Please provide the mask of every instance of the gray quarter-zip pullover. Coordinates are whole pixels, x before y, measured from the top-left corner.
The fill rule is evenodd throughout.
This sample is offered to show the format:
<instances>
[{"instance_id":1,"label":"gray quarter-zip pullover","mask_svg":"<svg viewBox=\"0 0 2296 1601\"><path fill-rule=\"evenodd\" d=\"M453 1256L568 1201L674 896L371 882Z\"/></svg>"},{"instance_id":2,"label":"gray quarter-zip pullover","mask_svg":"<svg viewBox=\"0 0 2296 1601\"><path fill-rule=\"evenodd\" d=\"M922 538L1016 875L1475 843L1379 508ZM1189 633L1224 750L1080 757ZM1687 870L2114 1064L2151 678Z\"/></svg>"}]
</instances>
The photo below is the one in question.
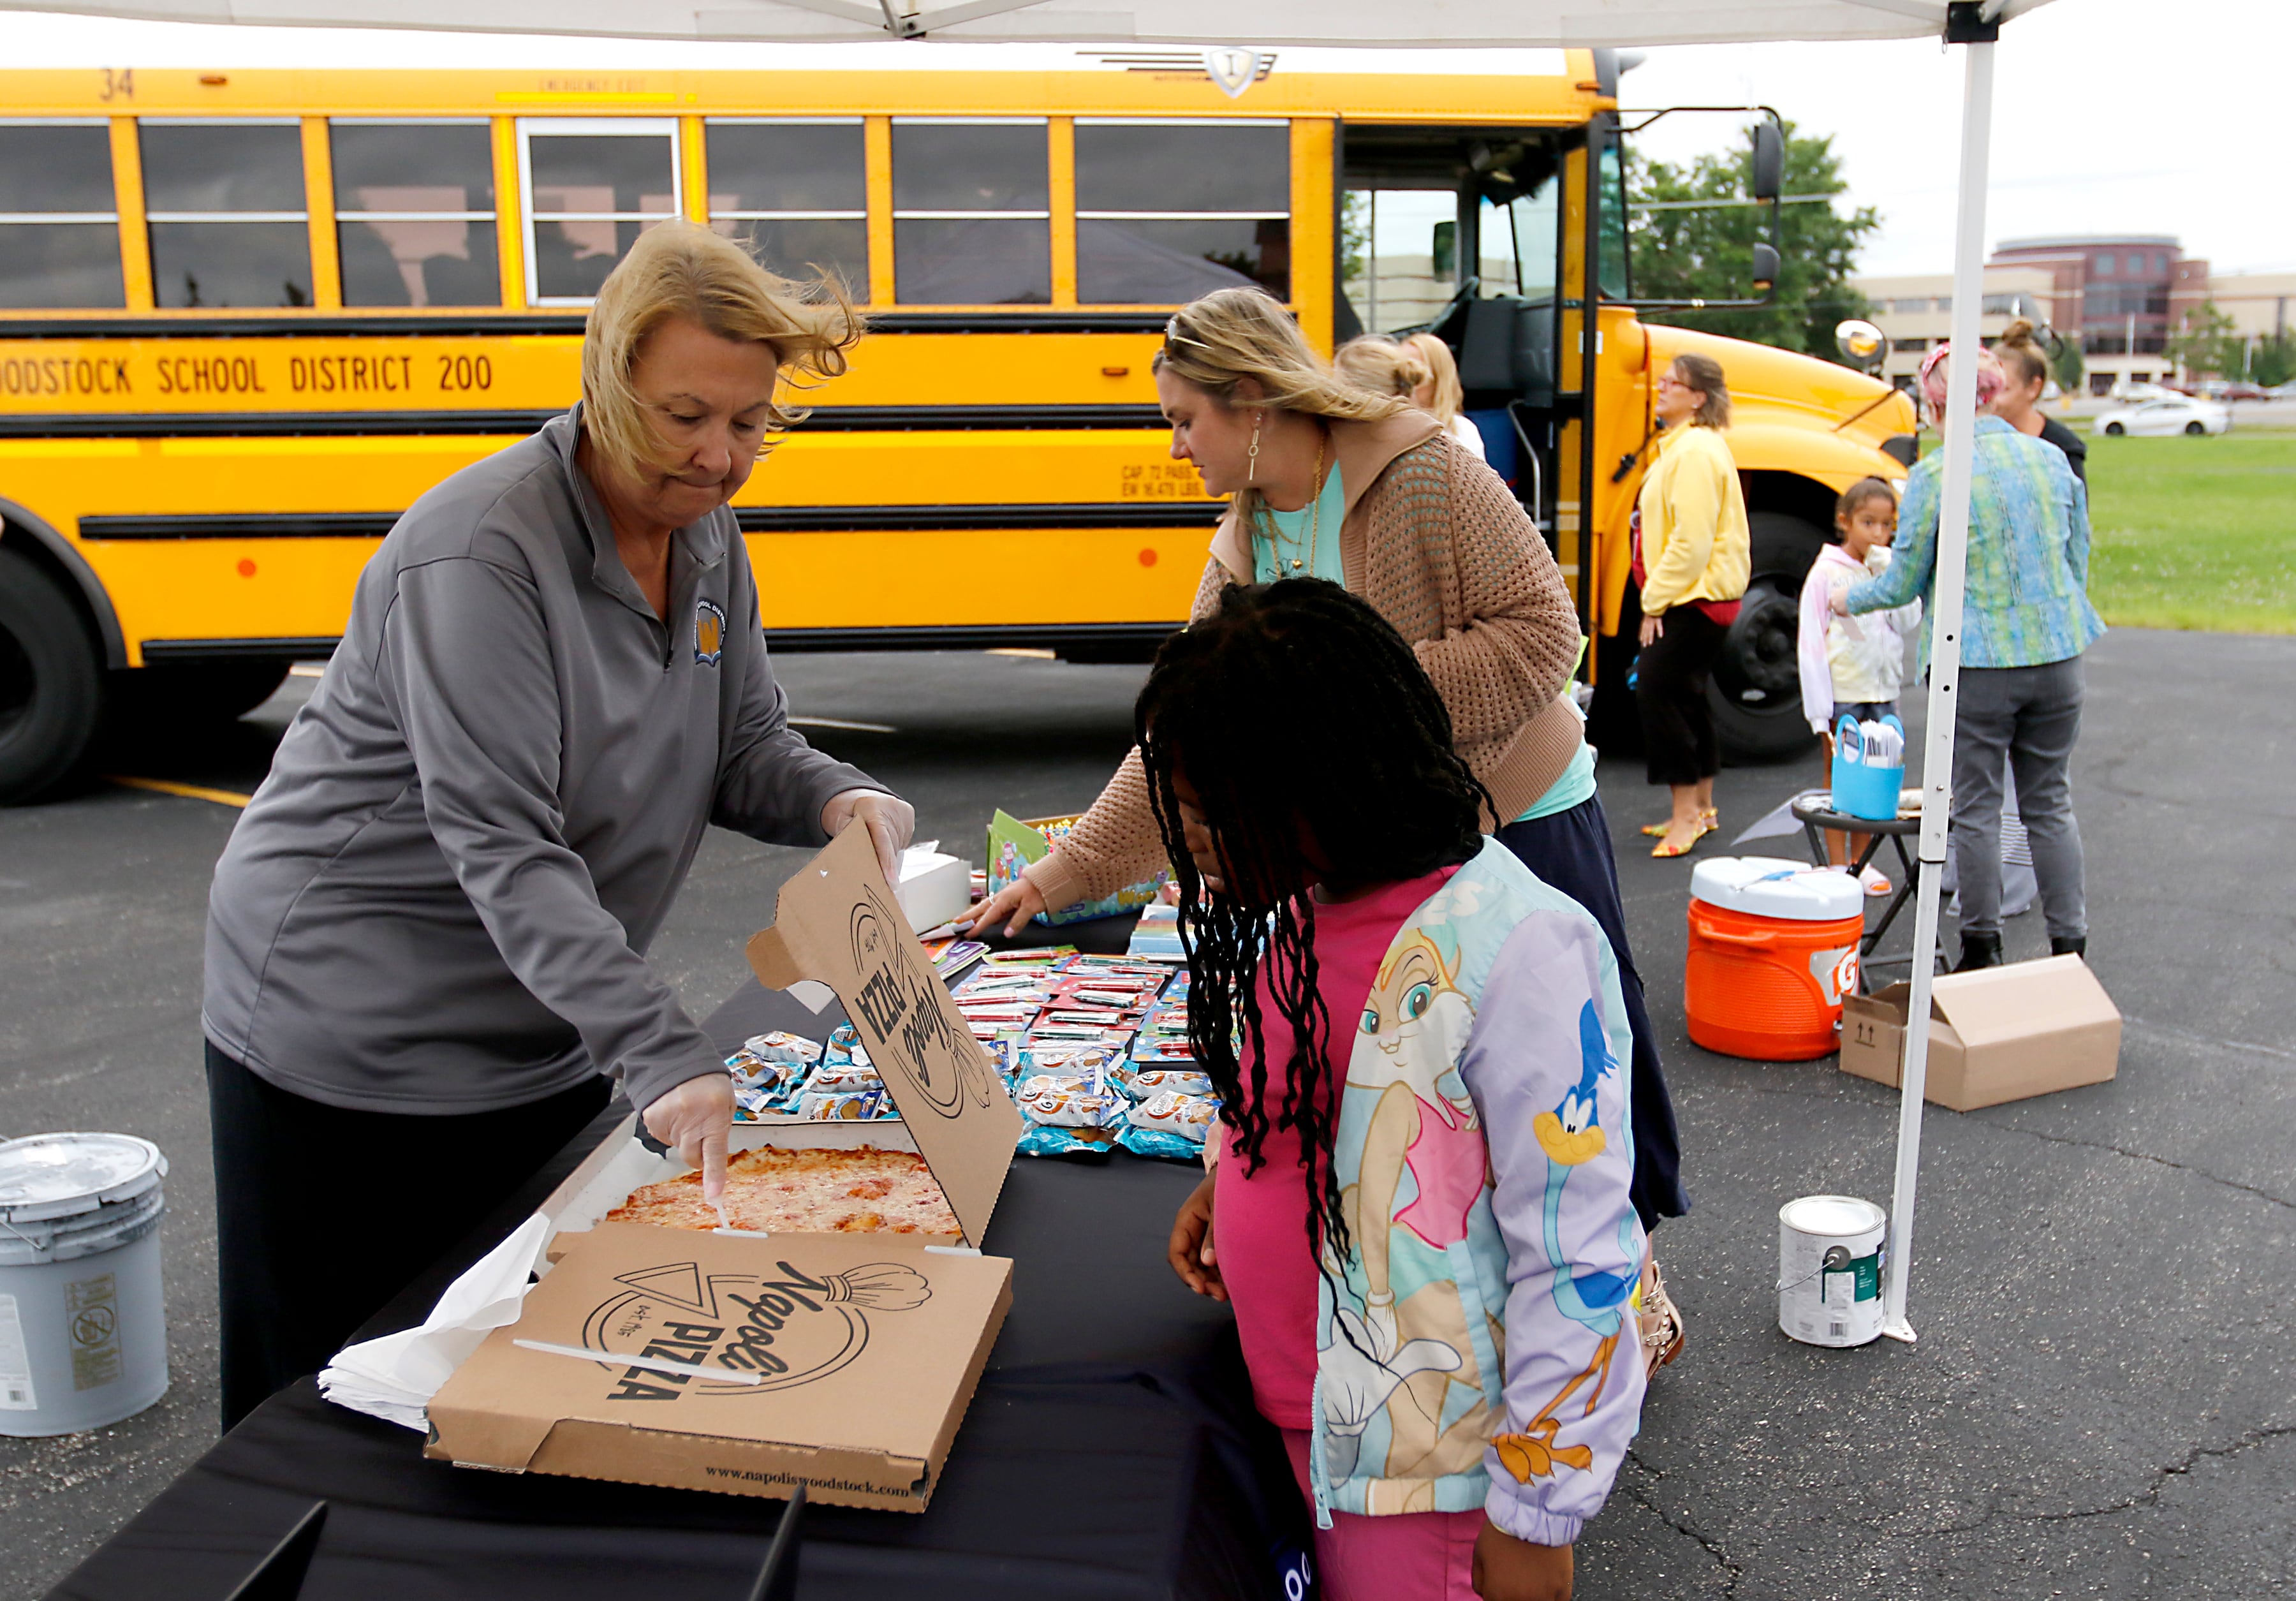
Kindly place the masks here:
<instances>
[{"instance_id":1,"label":"gray quarter-zip pullover","mask_svg":"<svg viewBox=\"0 0 2296 1601\"><path fill-rule=\"evenodd\" d=\"M878 785L791 731L762 638L755 580L731 511L722 508L673 537L668 623L657 617L619 556L603 508L574 460L579 409L430 490L401 518L359 578L347 635L223 852L210 895L203 1022L211 1040L275 1086L328 1104L386 1112L478 1112L542 1100L600 1071L618 1074L640 1108L680 1082L723 1068L717 1053L643 956L666 917L709 822L775 843L820 845L822 808L839 792Z\"/></svg>"}]
</instances>

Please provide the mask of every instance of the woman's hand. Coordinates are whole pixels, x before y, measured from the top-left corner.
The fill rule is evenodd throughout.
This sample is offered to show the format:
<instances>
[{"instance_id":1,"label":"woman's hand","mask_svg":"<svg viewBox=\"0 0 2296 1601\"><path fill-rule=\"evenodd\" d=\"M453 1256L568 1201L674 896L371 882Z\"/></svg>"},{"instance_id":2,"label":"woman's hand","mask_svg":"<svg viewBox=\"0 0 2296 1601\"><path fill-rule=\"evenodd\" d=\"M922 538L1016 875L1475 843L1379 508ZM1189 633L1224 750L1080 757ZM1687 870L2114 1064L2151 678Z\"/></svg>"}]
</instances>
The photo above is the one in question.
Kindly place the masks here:
<instances>
[{"instance_id":1,"label":"woman's hand","mask_svg":"<svg viewBox=\"0 0 2296 1601\"><path fill-rule=\"evenodd\" d=\"M898 887L898 856L914 837L915 816L913 807L898 798L877 790L854 789L834 795L823 809L822 822L824 832L833 840L848 824L857 820L866 825L888 885Z\"/></svg>"},{"instance_id":2,"label":"woman's hand","mask_svg":"<svg viewBox=\"0 0 2296 1601\"><path fill-rule=\"evenodd\" d=\"M690 1167L701 1170L703 1199L715 1203L724 1190L729 1135L734 1104L731 1078L722 1071L704 1074L681 1083L650 1104L642 1112L647 1130Z\"/></svg>"},{"instance_id":3,"label":"woman's hand","mask_svg":"<svg viewBox=\"0 0 2296 1601\"><path fill-rule=\"evenodd\" d=\"M1574 1582L1573 1548L1570 1546L1546 1547L1518 1539L1487 1521L1477 1539L1472 1557L1472 1581L1476 1594L1486 1601L1570 1601Z\"/></svg>"},{"instance_id":4,"label":"woman's hand","mask_svg":"<svg viewBox=\"0 0 2296 1601\"><path fill-rule=\"evenodd\" d=\"M1218 1265L1212 1241L1214 1178L1210 1172L1178 1208L1167 1253L1175 1271L1193 1292L1225 1303L1229 1298Z\"/></svg>"},{"instance_id":5,"label":"woman's hand","mask_svg":"<svg viewBox=\"0 0 2296 1601\"><path fill-rule=\"evenodd\" d=\"M1852 615L1847 599L1848 590L1846 587L1833 591L1829 597L1829 609L1833 615L1847 618Z\"/></svg>"},{"instance_id":6,"label":"woman's hand","mask_svg":"<svg viewBox=\"0 0 2296 1601\"><path fill-rule=\"evenodd\" d=\"M972 932L994 932L995 924L1004 923L1004 932L1009 937L1017 936L1035 916L1047 910L1043 894L1031 881L1024 876L970 908L958 921L959 927Z\"/></svg>"},{"instance_id":7,"label":"woman's hand","mask_svg":"<svg viewBox=\"0 0 2296 1601\"><path fill-rule=\"evenodd\" d=\"M1662 614L1644 614L1640 624L1639 641L1640 645L1646 647L1663 636Z\"/></svg>"}]
</instances>

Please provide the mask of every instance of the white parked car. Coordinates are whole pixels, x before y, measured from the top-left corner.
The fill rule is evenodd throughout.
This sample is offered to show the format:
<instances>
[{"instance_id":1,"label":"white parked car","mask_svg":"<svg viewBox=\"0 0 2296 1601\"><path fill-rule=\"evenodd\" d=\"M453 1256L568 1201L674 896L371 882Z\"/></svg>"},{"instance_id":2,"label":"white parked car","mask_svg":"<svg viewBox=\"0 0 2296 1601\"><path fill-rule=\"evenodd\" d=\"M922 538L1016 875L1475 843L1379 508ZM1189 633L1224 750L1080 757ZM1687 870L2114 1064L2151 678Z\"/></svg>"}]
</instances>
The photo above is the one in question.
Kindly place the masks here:
<instances>
[{"instance_id":1,"label":"white parked car","mask_svg":"<svg viewBox=\"0 0 2296 1601\"><path fill-rule=\"evenodd\" d=\"M2231 408L2219 403L2178 397L2171 397L2111 409L2099 414L2093 423L2096 431L2106 435L2157 436L2181 434L2224 434L2231 426Z\"/></svg>"},{"instance_id":2,"label":"white parked car","mask_svg":"<svg viewBox=\"0 0 2296 1601\"><path fill-rule=\"evenodd\" d=\"M2179 398L2180 392L2153 382L2120 380L2112 385L2108 398L2125 406L2159 399Z\"/></svg>"}]
</instances>

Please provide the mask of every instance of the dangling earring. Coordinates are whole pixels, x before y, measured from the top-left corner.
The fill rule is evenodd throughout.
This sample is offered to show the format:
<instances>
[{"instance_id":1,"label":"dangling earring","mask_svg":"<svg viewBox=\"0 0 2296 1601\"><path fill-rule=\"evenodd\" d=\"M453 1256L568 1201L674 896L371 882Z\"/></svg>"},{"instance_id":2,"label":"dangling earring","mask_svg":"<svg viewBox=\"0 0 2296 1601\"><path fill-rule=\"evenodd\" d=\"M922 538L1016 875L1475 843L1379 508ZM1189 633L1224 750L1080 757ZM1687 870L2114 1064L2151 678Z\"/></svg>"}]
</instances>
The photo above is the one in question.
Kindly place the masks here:
<instances>
[{"instance_id":1,"label":"dangling earring","mask_svg":"<svg viewBox=\"0 0 2296 1601\"><path fill-rule=\"evenodd\" d=\"M1263 414L1255 414L1254 430L1248 448L1248 482L1256 482L1256 471L1257 458L1260 451L1259 439Z\"/></svg>"}]
</instances>

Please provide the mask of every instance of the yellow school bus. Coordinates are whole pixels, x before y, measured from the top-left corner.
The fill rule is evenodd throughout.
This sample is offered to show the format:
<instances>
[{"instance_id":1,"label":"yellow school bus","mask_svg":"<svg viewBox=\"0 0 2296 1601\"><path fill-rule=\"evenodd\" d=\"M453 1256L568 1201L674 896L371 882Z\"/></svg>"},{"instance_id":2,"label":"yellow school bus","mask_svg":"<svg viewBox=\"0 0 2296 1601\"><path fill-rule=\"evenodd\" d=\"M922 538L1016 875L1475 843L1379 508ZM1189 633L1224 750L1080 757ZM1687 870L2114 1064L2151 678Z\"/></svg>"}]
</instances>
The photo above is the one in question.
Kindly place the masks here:
<instances>
[{"instance_id":1,"label":"yellow school bus","mask_svg":"<svg viewBox=\"0 0 2296 1601\"><path fill-rule=\"evenodd\" d=\"M74 770L110 705L236 716L341 635L356 575L401 510L446 475L529 432L576 398L584 307L637 232L679 216L741 235L784 272L834 271L870 309L874 332L736 503L775 649L1040 646L1081 660L1137 657L1185 616L1218 506L1168 453L1149 366L1171 308L1212 288L1250 282L1284 300L1321 348L1360 331L1431 324L1457 349L1476 425L1555 548L1599 642L1633 631L1626 528L1649 427L1651 380L1681 348L1710 349L1729 371L1762 575L1717 683L1728 731L1742 750L1800 742L1790 602L1839 489L1866 472L1903 473L1883 447L1912 426L1905 401L1846 368L1641 323L1631 300L1611 55L1578 50L1541 78L1288 73L1223 86L1193 58L1078 54L1068 71L553 72L0 70L0 799L35 794ZM1598 687L1615 689L1625 662L1606 642L1594 654Z\"/></svg>"}]
</instances>

